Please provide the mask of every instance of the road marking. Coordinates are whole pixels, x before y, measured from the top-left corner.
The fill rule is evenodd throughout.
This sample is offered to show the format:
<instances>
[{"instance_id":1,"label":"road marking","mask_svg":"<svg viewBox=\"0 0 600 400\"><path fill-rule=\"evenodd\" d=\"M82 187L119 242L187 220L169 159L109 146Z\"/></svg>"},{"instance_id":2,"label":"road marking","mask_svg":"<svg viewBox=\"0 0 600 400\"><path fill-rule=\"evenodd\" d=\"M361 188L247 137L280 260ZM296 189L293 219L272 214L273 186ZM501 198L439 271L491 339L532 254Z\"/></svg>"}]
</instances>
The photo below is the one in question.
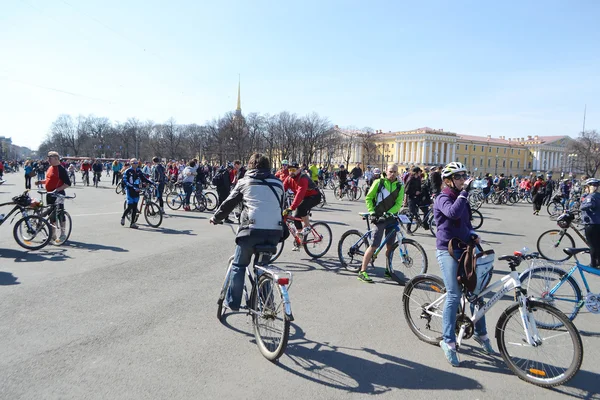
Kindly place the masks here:
<instances>
[{"instance_id":1,"label":"road marking","mask_svg":"<svg viewBox=\"0 0 600 400\"><path fill-rule=\"evenodd\" d=\"M100 213L88 214L84 214L72 215L72 217L78 217L91 216L108 215L118 214L122 214L122 212L110 212L106 213Z\"/></svg>"}]
</instances>

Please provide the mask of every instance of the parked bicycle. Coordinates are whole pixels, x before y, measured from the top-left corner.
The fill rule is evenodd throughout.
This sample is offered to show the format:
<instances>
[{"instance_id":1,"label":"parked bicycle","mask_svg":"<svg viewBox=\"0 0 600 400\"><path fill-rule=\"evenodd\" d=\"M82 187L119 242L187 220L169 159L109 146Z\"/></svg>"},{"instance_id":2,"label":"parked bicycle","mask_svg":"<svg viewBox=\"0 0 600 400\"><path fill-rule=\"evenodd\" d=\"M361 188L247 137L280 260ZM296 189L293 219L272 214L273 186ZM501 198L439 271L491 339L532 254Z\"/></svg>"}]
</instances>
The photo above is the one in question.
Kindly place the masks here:
<instances>
[{"instance_id":1,"label":"parked bicycle","mask_svg":"<svg viewBox=\"0 0 600 400\"><path fill-rule=\"evenodd\" d=\"M77 195L69 196L53 192L38 190L38 193L42 196L46 194L57 198L54 204L44 206L43 201L38 202L35 206L32 207L34 215L37 215L48 220L52 229L51 237L54 245L62 245L69 239L72 229L72 219L69 213L64 208L64 203L65 199L75 199Z\"/></svg>"},{"instance_id":2,"label":"parked bicycle","mask_svg":"<svg viewBox=\"0 0 600 400\"><path fill-rule=\"evenodd\" d=\"M313 258L319 258L325 255L329 249L332 243L332 232L330 227L325 222L316 222L310 224L311 231L308 234L304 235L296 229L294 222L302 222L302 219L288 215L283 217L284 222L287 226L290 232L290 238L293 242L294 249L298 251L300 247L303 247L307 254ZM271 263L278 259L282 252L286 241L282 241L277 246L277 251L271 259Z\"/></svg>"},{"instance_id":3,"label":"parked bicycle","mask_svg":"<svg viewBox=\"0 0 600 400\"><path fill-rule=\"evenodd\" d=\"M207 192L203 190L201 186L193 185L193 191L190 198L190 203L194 209L201 212L206 211L210 212L215 210L218 204L218 197L212 192ZM183 190L182 185L178 183L166 197L167 206L173 210L179 210L184 204L186 195Z\"/></svg>"},{"instance_id":4,"label":"parked bicycle","mask_svg":"<svg viewBox=\"0 0 600 400\"><path fill-rule=\"evenodd\" d=\"M548 303L527 297L516 269L522 261L521 255L501 256L499 260L506 260L511 272L486 288L484 283L480 294L468 296L471 303L475 304L474 315L468 316L465 312L468 303L467 293L463 292L459 308L456 326L457 335L456 348L460 349L464 340L473 337L475 324L509 292L513 290L516 302L508 306L501 315L496 325L495 334L499 351L510 370L523 380L541 387L552 387L566 383L579 371L583 357L583 350L581 338L577 329L565 314ZM442 278L432 275L419 275L411 280L406 286L403 297L403 306L405 317L412 332L422 341L436 345L442 340L442 318L445 301L447 295ZM487 302L483 299L497 290ZM491 273L487 278L488 283L491 278Z\"/></svg>"},{"instance_id":5,"label":"parked bicycle","mask_svg":"<svg viewBox=\"0 0 600 400\"><path fill-rule=\"evenodd\" d=\"M22 247L29 250L38 250L46 246L51 241L51 232L52 228L47 220L37 215L29 215L29 208L37 205L38 202L31 199L26 189L21 195L13 197L11 201L0 204L0 207L11 205L14 206L8 214L0 214L0 225L4 224L13 214L15 215L11 220L11 224L19 213L22 217L15 224L13 230L13 236L18 244Z\"/></svg>"},{"instance_id":6,"label":"parked bicycle","mask_svg":"<svg viewBox=\"0 0 600 400\"><path fill-rule=\"evenodd\" d=\"M277 250L276 246L259 245L254 247L254 252L252 268L246 268L246 277L243 292L243 297L245 304L241 308L246 310L246 314L252 318L253 329L257 345L262 355L270 361L275 361L285 352L289 336L290 324L294 319L291 308L291 304L288 292L292 282L292 273L269 264L272 256ZM228 267L217 302L217 317L219 321L223 320L227 307L224 301L230 284L233 255L229 260Z\"/></svg>"},{"instance_id":7,"label":"parked bicycle","mask_svg":"<svg viewBox=\"0 0 600 400\"><path fill-rule=\"evenodd\" d=\"M588 246L589 245L585 237L580 230L573 226L575 215L573 212L568 211L557 218L557 225L562 229L553 229L543 232L539 237L537 241L537 250L541 256L548 260L560 262L568 260L572 255L563 252L563 248L576 248L574 238L567 232L571 228L583 242Z\"/></svg>"},{"instance_id":8,"label":"parked bicycle","mask_svg":"<svg viewBox=\"0 0 600 400\"><path fill-rule=\"evenodd\" d=\"M152 201L152 193L155 189L155 187L151 185L143 187L142 186L140 195L141 199L138 203L138 210L134 223L139 219L139 215L143 214L145 219L149 226L157 228L161 225L163 219L163 215L158 204ZM126 219L131 222L131 213L127 213ZM125 199L124 205L124 209L126 209L128 205Z\"/></svg>"},{"instance_id":9,"label":"parked bicycle","mask_svg":"<svg viewBox=\"0 0 600 400\"><path fill-rule=\"evenodd\" d=\"M386 260L386 268L395 282L403 284L409 279L419 274L426 274L428 267L428 260L426 252L417 241L405 237L401 229L409 220L402 214L393 215L394 219L385 229L391 228L395 229L386 236L373 255L371 265L389 241L395 236L396 241ZM364 254L370 246L371 235L372 231L369 219L370 213L358 213L367 224L367 230L364 234L355 229L347 231L342 235L338 243L338 255L341 265L349 271L356 272L360 269Z\"/></svg>"}]
</instances>

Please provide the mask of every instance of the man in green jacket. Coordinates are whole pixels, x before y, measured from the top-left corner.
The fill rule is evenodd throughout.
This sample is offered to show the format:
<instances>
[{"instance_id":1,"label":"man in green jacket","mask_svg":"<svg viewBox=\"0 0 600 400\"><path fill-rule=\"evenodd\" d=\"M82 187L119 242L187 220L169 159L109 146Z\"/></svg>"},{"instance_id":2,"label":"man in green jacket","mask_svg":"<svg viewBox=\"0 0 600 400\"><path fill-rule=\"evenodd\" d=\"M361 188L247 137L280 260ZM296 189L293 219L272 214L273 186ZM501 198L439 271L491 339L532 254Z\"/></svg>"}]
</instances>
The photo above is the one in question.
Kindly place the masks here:
<instances>
[{"instance_id":1,"label":"man in green jacket","mask_svg":"<svg viewBox=\"0 0 600 400\"><path fill-rule=\"evenodd\" d=\"M373 283L373 281L368 275L366 270L376 249L380 246L384 232L386 236L391 232L394 231L394 227L385 228L391 223L393 218L388 214L397 214L400 210L402 206L404 198L404 187L398 177L398 168L397 164L390 164L387 168L387 174L386 176L374 181L368 193L365 197L366 206L373 226L371 246L367 250L363 258L361 269L358 274L358 279L363 282ZM395 235L387 243L386 260L389 255L395 242ZM386 268L385 275L386 278L392 278L389 272Z\"/></svg>"}]
</instances>

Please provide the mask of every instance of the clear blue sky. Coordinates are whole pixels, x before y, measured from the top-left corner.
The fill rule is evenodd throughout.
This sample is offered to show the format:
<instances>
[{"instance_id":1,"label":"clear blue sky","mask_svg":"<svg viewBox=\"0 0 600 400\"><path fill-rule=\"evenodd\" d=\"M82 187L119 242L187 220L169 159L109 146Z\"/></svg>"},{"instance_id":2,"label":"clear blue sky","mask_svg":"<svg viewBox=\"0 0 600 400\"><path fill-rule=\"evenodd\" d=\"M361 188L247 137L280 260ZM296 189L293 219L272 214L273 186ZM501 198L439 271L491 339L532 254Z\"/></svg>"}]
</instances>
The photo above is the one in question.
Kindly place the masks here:
<instances>
[{"instance_id":1,"label":"clear blue sky","mask_svg":"<svg viewBox=\"0 0 600 400\"><path fill-rule=\"evenodd\" d=\"M238 72L242 80L242 107L245 112L275 113L286 110L301 115L315 111L339 125L388 130L406 130L426 126L467 134L518 137L528 135L576 135L582 128L583 108L587 104L587 129L600 129L600 29L598 23L600 0L489 1L300 1L293 5L286 1L30 0L3 0L0 15L0 135L11 136L15 143L36 149L59 114L92 114L123 122L129 116L161 122L172 116L180 123L201 123L235 109ZM79 94L73 96L39 86Z\"/></svg>"}]
</instances>

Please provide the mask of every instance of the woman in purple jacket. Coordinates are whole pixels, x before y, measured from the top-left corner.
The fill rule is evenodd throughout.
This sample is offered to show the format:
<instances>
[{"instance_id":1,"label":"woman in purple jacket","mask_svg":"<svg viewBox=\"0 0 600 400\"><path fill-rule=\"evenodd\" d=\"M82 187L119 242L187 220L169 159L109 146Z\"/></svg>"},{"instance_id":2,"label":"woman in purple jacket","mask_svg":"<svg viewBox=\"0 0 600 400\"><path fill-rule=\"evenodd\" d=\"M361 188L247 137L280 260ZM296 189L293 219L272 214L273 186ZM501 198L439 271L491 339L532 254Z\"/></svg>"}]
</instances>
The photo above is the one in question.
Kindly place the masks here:
<instances>
[{"instance_id":1,"label":"woman in purple jacket","mask_svg":"<svg viewBox=\"0 0 600 400\"><path fill-rule=\"evenodd\" d=\"M453 238L458 238L465 242L475 241L479 240L472 227L471 220L471 211L468 199L468 191L473 180L472 178L467 179L466 168L461 162L451 162L443 168L441 175L445 186L435 199L434 206L434 216L437 227L436 242L437 258L442 274L447 293L443 314L443 339L440 344L446 358L451 365L458 366L459 360L456 351L456 339L455 328L458 308L461 296L461 288L457 280L458 266L456 259L460 258L461 252L455 250L455 258L450 255L448 248L449 241ZM474 338L482 347L484 353L489 354L494 353L486 331L485 318L481 318L475 325L475 333Z\"/></svg>"}]
</instances>

